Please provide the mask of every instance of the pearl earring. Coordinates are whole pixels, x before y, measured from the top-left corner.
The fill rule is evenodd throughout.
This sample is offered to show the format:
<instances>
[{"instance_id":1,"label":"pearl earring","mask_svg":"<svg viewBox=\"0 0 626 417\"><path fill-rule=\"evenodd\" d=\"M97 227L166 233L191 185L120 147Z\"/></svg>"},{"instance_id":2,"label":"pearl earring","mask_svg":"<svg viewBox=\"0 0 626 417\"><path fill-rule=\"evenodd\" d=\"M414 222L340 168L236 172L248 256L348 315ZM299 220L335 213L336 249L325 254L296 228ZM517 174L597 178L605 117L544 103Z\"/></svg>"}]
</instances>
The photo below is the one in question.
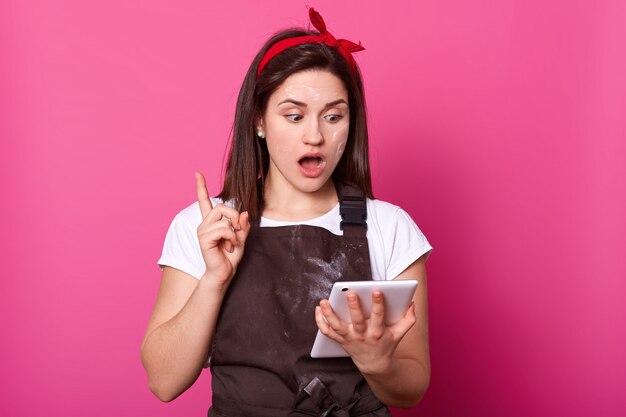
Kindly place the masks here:
<instances>
[{"instance_id":1,"label":"pearl earring","mask_svg":"<svg viewBox=\"0 0 626 417\"><path fill-rule=\"evenodd\" d=\"M258 137L263 139L264 138L265 138L264 132L262 130L258 130L257 133L257 135Z\"/></svg>"}]
</instances>

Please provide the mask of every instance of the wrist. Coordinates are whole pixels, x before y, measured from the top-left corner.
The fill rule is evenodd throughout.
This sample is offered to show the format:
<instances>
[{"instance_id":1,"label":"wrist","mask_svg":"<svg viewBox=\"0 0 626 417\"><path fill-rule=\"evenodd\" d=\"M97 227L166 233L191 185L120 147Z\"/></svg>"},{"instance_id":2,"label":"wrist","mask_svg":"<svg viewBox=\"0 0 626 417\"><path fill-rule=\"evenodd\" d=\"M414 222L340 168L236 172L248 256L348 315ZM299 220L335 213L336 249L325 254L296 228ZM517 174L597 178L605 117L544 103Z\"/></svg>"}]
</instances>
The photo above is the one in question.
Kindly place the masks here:
<instances>
[{"instance_id":1,"label":"wrist","mask_svg":"<svg viewBox=\"0 0 626 417\"><path fill-rule=\"evenodd\" d=\"M357 365L361 373L365 376L376 378L385 378L393 373L393 357L383 357L385 358L380 358L374 361L368 361L361 366Z\"/></svg>"},{"instance_id":2,"label":"wrist","mask_svg":"<svg viewBox=\"0 0 626 417\"><path fill-rule=\"evenodd\" d=\"M201 277L199 285L204 289L214 294L218 294L223 296L226 292L228 288L230 281L232 277L224 279L224 277L206 271Z\"/></svg>"}]
</instances>

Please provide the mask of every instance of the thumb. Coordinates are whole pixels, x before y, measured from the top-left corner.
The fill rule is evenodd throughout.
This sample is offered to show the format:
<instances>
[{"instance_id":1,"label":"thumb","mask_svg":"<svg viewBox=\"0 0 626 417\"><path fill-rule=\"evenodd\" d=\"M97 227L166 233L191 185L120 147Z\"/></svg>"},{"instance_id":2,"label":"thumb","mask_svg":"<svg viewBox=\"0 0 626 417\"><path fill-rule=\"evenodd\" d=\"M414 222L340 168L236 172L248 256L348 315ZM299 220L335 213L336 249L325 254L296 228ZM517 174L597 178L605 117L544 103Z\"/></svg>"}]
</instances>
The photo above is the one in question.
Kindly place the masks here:
<instances>
[{"instance_id":1,"label":"thumb","mask_svg":"<svg viewBox=\"0 0 626 417\"><path fill-rule=\"evenodd\" d=\"M249 219L249 214L246 210L245 212L241 213L239 220L240 229L235 231L238 241L241 246L245 245L247 238L251 228L251 225Z\"/></svg>"},{"instance_id":2,"label":"thumb","mask_svg":"<svg viewBox=\"0 0 626 417\"><path fill-rule=\"evenodd\" d=\"M397 322L389 328L393 335L396 340L400 340L410 329L414 325L416 321L415 306L415 302L412 302L402 318Z\"/></svg>"}]
</instances>

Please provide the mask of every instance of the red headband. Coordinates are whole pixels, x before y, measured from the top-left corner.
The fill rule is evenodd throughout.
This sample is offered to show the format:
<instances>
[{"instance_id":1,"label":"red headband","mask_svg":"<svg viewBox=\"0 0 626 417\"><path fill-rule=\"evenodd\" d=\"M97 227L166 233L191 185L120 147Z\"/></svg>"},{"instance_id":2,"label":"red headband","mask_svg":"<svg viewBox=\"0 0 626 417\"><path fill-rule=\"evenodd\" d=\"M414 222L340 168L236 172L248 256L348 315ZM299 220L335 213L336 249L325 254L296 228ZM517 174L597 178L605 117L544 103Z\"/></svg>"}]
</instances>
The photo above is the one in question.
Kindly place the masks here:
<instances>
[{"instance_id":1,"label":"red headband","mask_svg":"<svg viewBox=\"0 0 626 417\"><path fill-rule=\"evenodd\" d=\"M321 34L314 36L303 36L284 39L272 45L260 61L257 72L257 78L270 60L277 55L285 50L298 45L309 43L323 43L329 46L337 49L349 64L353 73L356 73L356 65L351 53L364 50L360 43L356 44L348 40L342 39L337 39L327 31L324 21L318 12L310 7L309 14L310 21Z\"/></svg>"}]
</instances>

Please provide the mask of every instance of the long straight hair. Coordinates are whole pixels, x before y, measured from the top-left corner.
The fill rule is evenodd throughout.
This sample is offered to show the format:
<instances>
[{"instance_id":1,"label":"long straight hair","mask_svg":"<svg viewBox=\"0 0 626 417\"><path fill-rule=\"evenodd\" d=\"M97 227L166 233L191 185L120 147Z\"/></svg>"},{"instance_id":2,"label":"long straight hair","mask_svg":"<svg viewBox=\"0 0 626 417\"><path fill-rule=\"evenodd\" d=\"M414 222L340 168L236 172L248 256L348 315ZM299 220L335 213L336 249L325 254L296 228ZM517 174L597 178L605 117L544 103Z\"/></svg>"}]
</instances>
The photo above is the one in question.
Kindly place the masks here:
<instances>
[{"instance_id":1,"label":"long straight hair","mask_svg":"<svg viewBox=\"0 0 626 417\"><path fill-rule=\"evenodd\" d=\"M289 48L272 58L257 78L258 64L266 52L274 43L287 38L310 35L319 35L314 31L307 31L300 29L290 29L279 32L270 38L255 57L246 75L239 93L223 188L218 196L224 201L232 200L236 208L242 211L248 211L252 221L260 218L264 204L264 183L269 167L269 155L265 141L256 137L256 122L263 117L271 94L291 75L305 70L318 69L327 71L336 76L342 81L348 93L350 113L350 124L348 138L344 153L332 175L333 183L349 185L360 189L366 197L373 198L371 183L368 149L368 134L364 93L361 76L358 67L353 72L346 60L336 49L323 44L304 44Z\"/></svg>"}]
</instances>

